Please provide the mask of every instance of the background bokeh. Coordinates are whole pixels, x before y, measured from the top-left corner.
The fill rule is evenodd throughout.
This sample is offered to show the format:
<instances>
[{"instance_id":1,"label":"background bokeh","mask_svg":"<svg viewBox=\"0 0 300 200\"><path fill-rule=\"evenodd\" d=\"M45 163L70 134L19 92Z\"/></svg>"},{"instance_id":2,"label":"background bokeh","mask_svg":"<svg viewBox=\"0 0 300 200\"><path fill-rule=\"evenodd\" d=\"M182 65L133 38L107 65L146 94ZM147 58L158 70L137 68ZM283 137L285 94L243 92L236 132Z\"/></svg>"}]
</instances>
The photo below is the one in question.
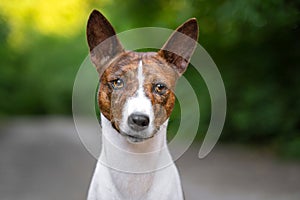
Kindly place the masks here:
<instances>
[{"instance_id":1,"label":"background bokeh","mask_svg":"<svg viewBox=\"0 0 300 200\"><path fill-rule=\"evenodd\" d=\"M224 142L249 144L275 152L282 157L291 158L300 158L300 73L299 64L300 52L299 1L281 0L248 0L244 1L236 0L223 1L181 0L151 0L104 0L100 1L92 0L53 0L43 1L29 0L0 1L0 117L4 118L22 115L72 115L71 102L72 89L77 70L88 53L85 35L85 27L88 16L93 8L101 10L113 24L118 33L132 28L149 26L175 29L180 24L191 17L197 17L200 28L199 43L207 50L218 66L226 87L228 102L227 120L220 140ZM201 76L196 76L195 70L191 66L185 75L195 87L203 87L203 92L198 93L201 109L201 120L198 139L202 138L209 122L210 112L210 103L205 84L198 80ZM172 123L176 122L176 115L180 112L176 108Z\"/></svg>"}]
</instances>

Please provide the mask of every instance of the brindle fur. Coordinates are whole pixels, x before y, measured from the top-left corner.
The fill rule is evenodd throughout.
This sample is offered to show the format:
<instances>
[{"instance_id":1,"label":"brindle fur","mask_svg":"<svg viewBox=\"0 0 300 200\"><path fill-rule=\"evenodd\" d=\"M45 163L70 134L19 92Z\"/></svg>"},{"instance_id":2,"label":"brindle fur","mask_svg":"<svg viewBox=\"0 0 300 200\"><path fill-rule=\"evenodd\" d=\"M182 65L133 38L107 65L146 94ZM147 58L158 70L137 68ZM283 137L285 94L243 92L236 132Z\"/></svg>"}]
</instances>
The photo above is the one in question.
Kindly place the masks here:
<instances>
[{"instance_id":1,"label":"brindle fur","mask_svg":"<svg viewBox=\"0 0 300 200\"><path fill-rule=\"evenodd\" d=\"M155 119L154 124L157 129L160 126L169 118L175 103L174 86L178 77L177 73L163 59L159 57L157 53L150 52L146 53L128 52L123 54L107 67L100 79L100 85L98 93L98 104L103 115L111 122L118 132L120 132L119 128L122 115L122 109L124 106L126 100L136 94L139 87L137 76L138 62L141 60L143 64L143 74L145 78L144 86L145 95L150 99L153 106L154 117ZM153 86L158 83L164 83L168 89L165 94L161 95L153 93ZM113 90L110 85L110 82L120 77L124 82L124 87L119 90Z\"/></svg>"}]
</instances>

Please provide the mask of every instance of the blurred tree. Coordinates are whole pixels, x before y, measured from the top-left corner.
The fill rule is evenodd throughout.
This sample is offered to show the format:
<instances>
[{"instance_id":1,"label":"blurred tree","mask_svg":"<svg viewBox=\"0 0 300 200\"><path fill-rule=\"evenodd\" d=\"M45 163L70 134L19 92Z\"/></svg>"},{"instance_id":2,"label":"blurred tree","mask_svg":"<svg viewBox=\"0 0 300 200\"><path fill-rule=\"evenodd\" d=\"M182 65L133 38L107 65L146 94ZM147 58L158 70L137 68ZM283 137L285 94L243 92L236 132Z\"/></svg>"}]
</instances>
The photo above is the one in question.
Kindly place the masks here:
<instances>
[{"instance_id":1,"label":"blurred tree","mask_svg":"<svg viewBox=\"0 0 300 200\"><path fill-rule=\"evenodd\" d=\"M92 8L96 7L106 15L115 27L118 32L138 27L153 26L175 28L190 17L197 17L200 28L200 34L199 41L211 55L218 66L225 83L228 100L227 120L222 137L224 141L247 142L273 147L287 156L300 156L300 89L299 69L300 45L300 18L299 13L300 1L282 0L225 0L206 1L200 0L155 0L151 1L143 0L129 0L125 1L117 0L90 0L86 1L72 0L63 1L53 0L45 2L37 1L0 1L0 96L1 100L0 109L0 115L29 114L71 114L71 99L72 87L76 72L88 52L85 36L85 23ZM203 133L207 128L210 116L209 96L204 82L194 68L190 67L185 75L194 87L201 88L198 97L201 105L201 124L199 132ZM176 122L180 109L176 107L173 119Z\"/></svg>"}]
</instances>

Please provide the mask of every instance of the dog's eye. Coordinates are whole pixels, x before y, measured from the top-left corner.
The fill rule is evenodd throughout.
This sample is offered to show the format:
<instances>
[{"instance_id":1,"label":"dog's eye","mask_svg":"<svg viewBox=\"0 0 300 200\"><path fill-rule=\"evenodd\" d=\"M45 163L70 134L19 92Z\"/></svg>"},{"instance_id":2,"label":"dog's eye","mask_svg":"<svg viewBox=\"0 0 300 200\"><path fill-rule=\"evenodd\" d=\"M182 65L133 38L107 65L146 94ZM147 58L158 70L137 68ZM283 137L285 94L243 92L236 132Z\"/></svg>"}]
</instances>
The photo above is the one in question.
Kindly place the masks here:
<instances>
[{"instance_id":1,"label":"dog's eye","mask_svg":"<svg viewBox=\"0 0 300 200\"><path fill-rule=\"evenodd\" d=\"M124 84L123 80L121 79L117 79L110 82L112 88L116 90L119 89L123 88Z\"/></svg>"},{"instance_id":2,"label":"dog's eye","mask_svg":"<svg viewBox=\"0 0 300 200\"><path fill-rule=\"evenodd\" d=\"M154 85L153 90L154 93L161 95L165 94L167 90L168 89L166 85L162 83L158 83Z\"/></svg>"}]
</instances>

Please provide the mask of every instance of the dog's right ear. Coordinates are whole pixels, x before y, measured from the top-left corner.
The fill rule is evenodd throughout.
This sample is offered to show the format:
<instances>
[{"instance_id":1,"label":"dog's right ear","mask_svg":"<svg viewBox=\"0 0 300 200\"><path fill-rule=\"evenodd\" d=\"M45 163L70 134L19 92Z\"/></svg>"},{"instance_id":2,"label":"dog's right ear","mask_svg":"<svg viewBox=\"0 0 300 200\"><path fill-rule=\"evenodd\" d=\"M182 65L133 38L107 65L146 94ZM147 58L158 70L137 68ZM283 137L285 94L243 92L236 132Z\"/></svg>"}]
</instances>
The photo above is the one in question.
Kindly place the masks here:
<instances>
[{"instance_id":1,"label":"dog's right ear","mask_svg":"<svg viewBox=\"0 0 300 200\"><path fill-rule=\"evenodd\" d=\"M97 10L93 10L89 17L87 25L87 32L86 30L88 44L89 46L91 59L93 63L96 67L98 72L103 72L102 67L108 63L120 53L124 52L124 50L116 35L115 31L112 26L106 18Z\"/></svg>"},{"instance_id":2,"label":"dog's right ear","mask_svg":"<svg viewBox=\"0 0 300 200\"><path fill-rule=\"evenodd\" d=\"M195 18L191 18L176 29L172 34L168 40L161 49L158 53L158 54L168 62L178 74L180 76L184 73L187 67L195 49L197 45L198 35L198 26L197 21Z\"/></svg>"}]
</instances>

